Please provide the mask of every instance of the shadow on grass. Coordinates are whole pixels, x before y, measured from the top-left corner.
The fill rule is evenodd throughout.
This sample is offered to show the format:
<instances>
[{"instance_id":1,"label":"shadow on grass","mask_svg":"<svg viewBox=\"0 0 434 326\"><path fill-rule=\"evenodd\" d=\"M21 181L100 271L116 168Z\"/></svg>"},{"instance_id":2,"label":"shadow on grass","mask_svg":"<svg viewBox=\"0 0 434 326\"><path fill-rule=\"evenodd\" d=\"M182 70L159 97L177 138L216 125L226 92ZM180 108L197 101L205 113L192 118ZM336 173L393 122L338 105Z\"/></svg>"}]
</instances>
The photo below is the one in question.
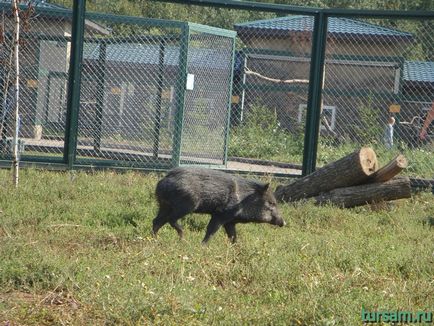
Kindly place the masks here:
<instances>
[{"instance_id":1,"label":"shadow on grass","mask_svg":"<svg viewBox=\"0 0 434 326\"><path fill-rule=\"evenodd\" d=\"M128 226L130 225L134 227L137 227L138 225L136 221L142 219L143 219L143 214L137 211L138 212L119 212L109 213L105 219L101 221L101 225L111 228L113 228L123 226Z\"/></svg>"}]
</instances>

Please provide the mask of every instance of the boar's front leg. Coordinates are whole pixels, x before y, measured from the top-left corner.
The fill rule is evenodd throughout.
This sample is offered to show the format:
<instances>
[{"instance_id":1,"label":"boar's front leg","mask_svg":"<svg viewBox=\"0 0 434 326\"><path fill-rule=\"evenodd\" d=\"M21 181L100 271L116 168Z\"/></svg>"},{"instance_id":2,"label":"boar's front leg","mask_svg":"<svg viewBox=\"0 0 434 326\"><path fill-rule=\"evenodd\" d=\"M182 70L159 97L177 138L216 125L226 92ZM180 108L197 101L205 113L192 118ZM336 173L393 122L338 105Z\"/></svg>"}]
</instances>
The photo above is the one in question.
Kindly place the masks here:
<instances>
[{"instance_id":1,"label":"boar's front leg","mask_svg":"<svg viewBox=\"0 0 434 326\"><path fill-rule=\"evenodd\" d=\"M225 224L224 223L224 228L228 237L232 244L236 242L236 234L235 223L233 222L229 222Z\"/></svg>"},{"instance_id":2,"label":"boar's front leg","mask_svg":"<svg viewBox=\"0 0 434 326\"><path fill-rule=\"evenodd\" d=\"M204 238L202 242L202 244L206 244L209 241L210 237L216 233L222 224L222 221L220 216L213 214L209 223L207 227L206 233Z\"/></svg>"}]
</instances>

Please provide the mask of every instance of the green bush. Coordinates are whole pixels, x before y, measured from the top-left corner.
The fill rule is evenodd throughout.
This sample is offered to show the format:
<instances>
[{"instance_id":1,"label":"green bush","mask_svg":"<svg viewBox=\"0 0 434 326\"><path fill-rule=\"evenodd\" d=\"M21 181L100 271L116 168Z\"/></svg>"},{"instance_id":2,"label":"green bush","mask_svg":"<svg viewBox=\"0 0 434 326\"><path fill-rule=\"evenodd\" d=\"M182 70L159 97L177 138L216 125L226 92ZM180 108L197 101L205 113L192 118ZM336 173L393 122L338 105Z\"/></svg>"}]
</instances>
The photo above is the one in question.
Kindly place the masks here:
<instances>
[{"instance_id":1,"label":"green bush","mask_svg":"<svg viewBox=\"0 0 434 326\"><path fill-rule=\"evenodd\" d=\"M303 126L294 123L294 132L289 132L281 127L276 112L262 105L254 105L247 114L242 124L232 129L230 134L229 151L229 156L259 159L293 163L302 163L304 140ZM383 134L379 114L369 103L360 109L360 126L354 126L356 140L347 139L338 144L326 137L320 136L318 145L317 160L317 166L321 166L337 160L363 146L369 146L373 147L378 157L380 165L385 164L399 153L403 153L409 161L409 166L405 172L406 175L427 178L432 178L434 167L434 160L432 160L432 150L425 148L412 149L396 140L396 144L392 150L385 148L381 138Z\"/></svg>"},{"instance_id":2,"label":"green bush","mask_svg":"<svg viewBox=\"0 0 434 326\"><path fill-rule=\"evenodd\" d=\"M293 162L300 162L302 157L303 145L303 134L292 134L282 128L278 119L276 112L273 113L270 109L264 106L256 105L251 108L242 124L231 131L229 147L229 156L233 156L271 160Z\"/></svg>"},{"instance_id":3,"label":"green bush","mask_svg":"<svg viewBox=\"0 0 434 326\"><path fill-rule=\"evenodd\" d=\"M381 111L377 108L373 107L372 98L369 96L367 102L361 105L358 110L359 114L359 124L355 123L354 126L354 134L355 138L360 143L372 145L378 145L383 143L384 129L385 125L381 123L380 114Z\"/></svg>"}]
</instances>

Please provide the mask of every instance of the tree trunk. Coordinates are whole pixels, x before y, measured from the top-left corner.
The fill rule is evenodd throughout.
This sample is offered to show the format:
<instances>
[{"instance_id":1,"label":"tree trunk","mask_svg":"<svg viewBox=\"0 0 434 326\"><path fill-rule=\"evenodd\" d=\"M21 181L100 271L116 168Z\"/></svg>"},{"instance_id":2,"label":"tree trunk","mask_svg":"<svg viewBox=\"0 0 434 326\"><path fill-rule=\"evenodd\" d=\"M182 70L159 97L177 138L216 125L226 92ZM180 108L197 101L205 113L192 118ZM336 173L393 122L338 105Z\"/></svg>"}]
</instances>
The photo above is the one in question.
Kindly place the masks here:
<instances>
[{"instance_id":1,"label":"tree trunk","mask_svg":"<svg viewBox=\"0 0 434 326\"><path fill-rule=\"evenodd\" d=\"M321 193L327 192L333 189L351 186L361 184L367 181L368 177L378 169L376 154L371 148L363 148L350 154L317 170L311 174L298 179L287 185L281 185L277 187L275 194L277 200L282 201L294 201L309 197L315 196Z\"/></svg>"},{"instance_id":2,"label":"tree trunk","mask_svg":"<svg viewBox=\"0 0 434 326\"><path fill-rule=\"evenodd\" d=\"M401 172L404 169L408 166L408 163L405 157L401 154L397 156L386 165L381 168L371 175L370 176L367 183L383 182L387 181L391 179Z\"/></svg>"},{"instance_id":3,"label":"tree trunk","mask_svg":"<svg viewBox=\"0 0 434 326\"><path fill-rule=\"evenodd\" d=\"M19 129L20 125L19 106L19 80L20 76L19 67L19 48L20 38L19 40L20 32L20 21L18 5L18 0L12 0L13 9L15 20L14 48L15 68L15 125L13 137L13 180L15 187L18 187L19 175L19 162L20 158L19 147Z\"/></svg>"},{"instance_id":4,"label":"tree trunk","mask_svg":"<svg viewBox=\"0 0 434 326\"><path fill-rule=\"evenodd\" d=\"M345 208L358 206L376 202L392 200L411 197L411 192L410 179L407 177L397 177L399 178L394 178L386 182L366 184L355 186L335 189L331 191L315 197L316 204L331 203Z\"/></svg>"}]
</instances>

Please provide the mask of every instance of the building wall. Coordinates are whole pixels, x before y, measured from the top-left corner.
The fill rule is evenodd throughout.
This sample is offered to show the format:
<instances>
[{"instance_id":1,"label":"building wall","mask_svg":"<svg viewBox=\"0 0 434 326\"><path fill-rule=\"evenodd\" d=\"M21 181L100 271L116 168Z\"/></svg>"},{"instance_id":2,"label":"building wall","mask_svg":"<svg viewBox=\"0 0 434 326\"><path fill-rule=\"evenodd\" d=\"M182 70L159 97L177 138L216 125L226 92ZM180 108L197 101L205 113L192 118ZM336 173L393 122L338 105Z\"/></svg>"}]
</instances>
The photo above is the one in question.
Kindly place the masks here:
<instances>
[{"instance_id":1,"label":"building wall","mask_svg":"<svg viewBox=\"0 0 434 326\"><path fill-rule=\"evenodd\" d=\"M389 106L394 103L393 94L397 94L399 90L400 63L396 58L405 47L401 44L384 44L337 40L329 40L326 51L326 63L324 79L324 105L336 106L336 130L345 134L351 134L351 129L357 129L361 123L359 111L369 104L373 110L377 110L378 124L382 125L389 114ZM310 59L309 55L311 44L309 39L298 39L294 36L283 39L269 39L261 38L245 40L245 45L250 48L256 48L261 50L290 51L293 57L266 56L262 55L257 58L248 57L247 64L248 68L267 77L281 80L296 79L309 79ZM249 90L246 94L244 106L246 113L253 104L259 102L277 112L282 125L290 126L292 121L297 120L300 104L307 104L307 84L291 84L299 89L293 90L287 85L288 91L279 91L283 84L271 82L248 74L246 79ZM379 63L371 60L365 61L359 58L344 61L335 59L332 55L372 56L391 57L390 62ZM268 91L264 90L264 85L268 87ZM267 94L274 87L274 92Z\"/></svg>"},{"instance_id":2,"label":"building wall","mask_svg":"<svg viewBox=\"0 0 434 326\"><path fill-rule=\"evenodd\" d=\"M397 57L402 54L406 47L403 43L395 42L382 43L365 41L350 40L337 40L329 37L327 44L326 54L333 55L355 55ZM310 55L312 45L310 36L308 37L298 37L294 35L291 35L286 38L272 38L260 37L260 32L257 37L245 38L241 37L246 48L263 49L290 52L296 55L300 55L305 54Z\"/></svg>"}]
</instances>

